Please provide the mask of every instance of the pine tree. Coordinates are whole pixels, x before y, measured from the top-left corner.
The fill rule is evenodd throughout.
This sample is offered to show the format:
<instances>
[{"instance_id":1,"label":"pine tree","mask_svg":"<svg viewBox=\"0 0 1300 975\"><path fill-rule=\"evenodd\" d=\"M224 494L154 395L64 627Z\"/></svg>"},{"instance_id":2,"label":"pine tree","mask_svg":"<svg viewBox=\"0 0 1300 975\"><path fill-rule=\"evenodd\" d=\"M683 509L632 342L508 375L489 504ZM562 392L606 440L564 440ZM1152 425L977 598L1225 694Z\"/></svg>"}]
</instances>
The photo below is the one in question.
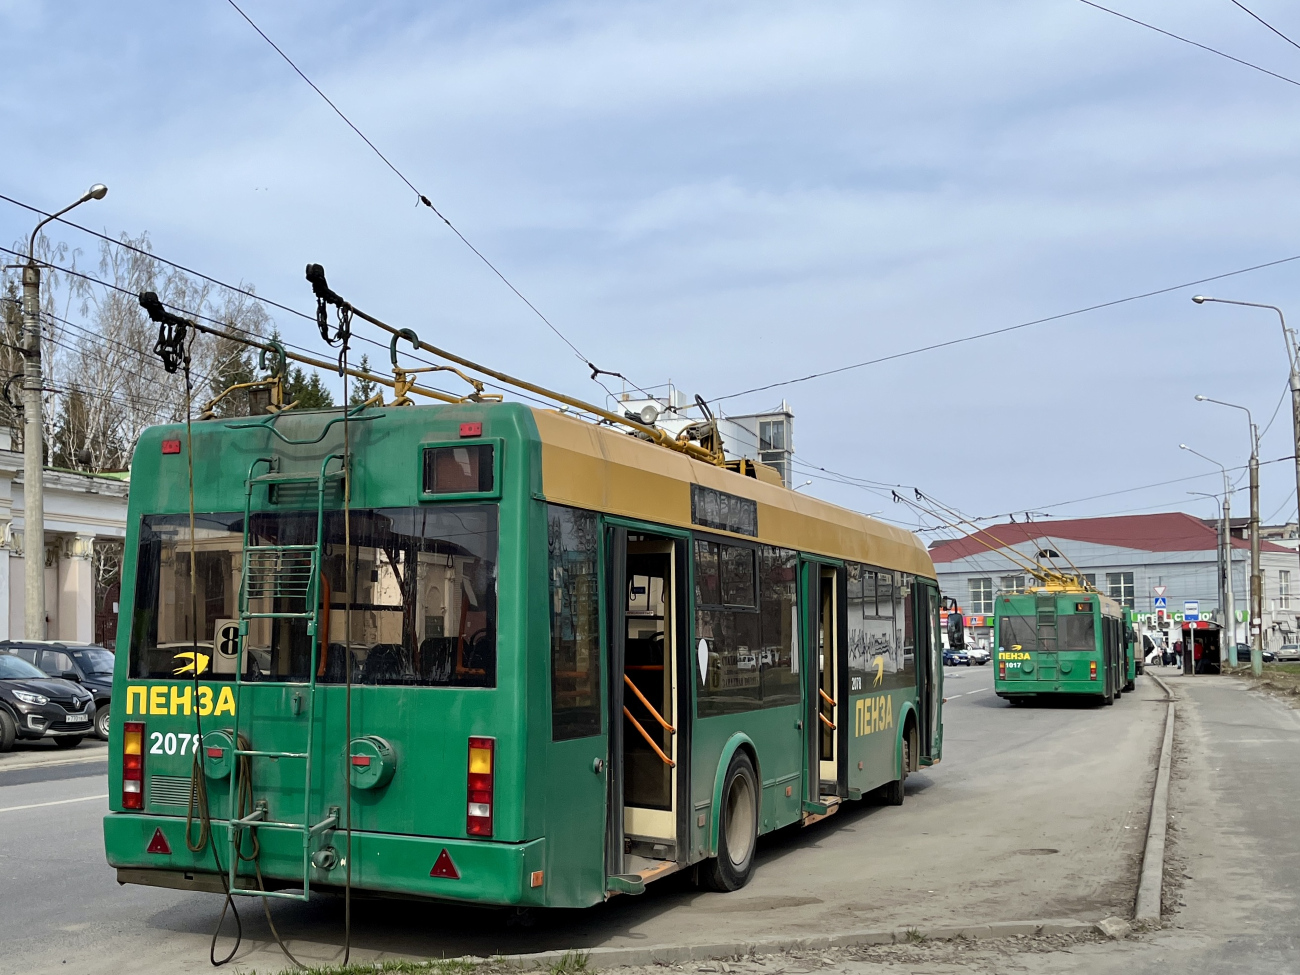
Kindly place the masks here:
<instances>
[{"instance_id":1,"label":"pine tree","mask_svg":"<svg viewBox=\"0 0 1300 975\"><path fill-rule=\"evenodd\" d=\"M372 398L375 394L378 384L370 378L360 378L352 381L349 399L349 406L358 406ZM369 374L371 369L367 353L363 354L358 364L358 371Z\"/></svg>"},{"instance_id":2,"label":"pine tree","mask_svg":"<svg viewBox=\"0 0 1300 975\"><path fill-rule=\"evenodd\" d=\"M334 406L333 396L322 380L319 374L314 371L308 374L299 366L295 366L289 372L285 386L286 405L293 402L296 409L326 409Z\"/></svg>"}]
</instances>

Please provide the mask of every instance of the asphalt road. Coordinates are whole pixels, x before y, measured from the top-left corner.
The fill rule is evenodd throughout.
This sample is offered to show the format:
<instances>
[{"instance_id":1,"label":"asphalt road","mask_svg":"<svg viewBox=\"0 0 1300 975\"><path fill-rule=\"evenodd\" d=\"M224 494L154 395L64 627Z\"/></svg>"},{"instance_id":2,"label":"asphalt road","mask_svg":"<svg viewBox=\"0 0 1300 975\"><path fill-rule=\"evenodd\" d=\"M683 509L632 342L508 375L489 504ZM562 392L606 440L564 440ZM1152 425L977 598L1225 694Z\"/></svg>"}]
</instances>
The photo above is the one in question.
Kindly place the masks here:
<instances>
[{"instance_id":1,"label":"asphalt road","mask_svg":"<svg viewBox=\"0 0 1300 975\"><path fill-rule=\"evenodd\" d=\"M1098 918L1131 910L1164 709L1158 689L1147 680L1113 707L1063 705L1013 709L991 694L992 670L989 666L947 669L944 762L909 779L904 807L880 807L865 802L808 829L791 828L761 842L759 867L750 886L732 894L699 893L683 875L661 881L640 897L617 897L601 907L519 919L510 913L387 901L354 904L353 959L506 953L569 947L673 943L914 924L1052 917ZM38 769L0 769L0 891L22 893L1 898L0 972L209 972L208 943L222 903L220 896L118 885L104 862L100 822L105 809L104 764L84 763ZM337 962L342 936L341 901L326 897L309 905L274 904L277 926L303 961ZM276 971L286 964L271 939L258 902L245 901L240 967Z\"/></svg>"}]
</instances>

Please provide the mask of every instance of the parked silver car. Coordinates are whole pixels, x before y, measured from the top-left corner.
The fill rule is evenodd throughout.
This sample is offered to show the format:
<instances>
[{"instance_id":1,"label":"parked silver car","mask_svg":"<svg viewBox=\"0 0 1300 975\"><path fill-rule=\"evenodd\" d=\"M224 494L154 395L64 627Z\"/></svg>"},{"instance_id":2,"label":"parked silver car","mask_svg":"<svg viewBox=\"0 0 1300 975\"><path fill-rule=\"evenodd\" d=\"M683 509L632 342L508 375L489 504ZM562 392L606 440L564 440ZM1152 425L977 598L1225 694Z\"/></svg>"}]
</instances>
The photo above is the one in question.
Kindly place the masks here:
<instances>
[{"instance_id":1,"label":"parked silver car","mask_svg":"<svg viewBox=\"0 0 1300 975\"><path fill-rule=\"evenodd\" d=\"M1275 657L1278 662L1300 662L1300 643L1285 643L1275 653Z\"/></svg>"}]
</instances>

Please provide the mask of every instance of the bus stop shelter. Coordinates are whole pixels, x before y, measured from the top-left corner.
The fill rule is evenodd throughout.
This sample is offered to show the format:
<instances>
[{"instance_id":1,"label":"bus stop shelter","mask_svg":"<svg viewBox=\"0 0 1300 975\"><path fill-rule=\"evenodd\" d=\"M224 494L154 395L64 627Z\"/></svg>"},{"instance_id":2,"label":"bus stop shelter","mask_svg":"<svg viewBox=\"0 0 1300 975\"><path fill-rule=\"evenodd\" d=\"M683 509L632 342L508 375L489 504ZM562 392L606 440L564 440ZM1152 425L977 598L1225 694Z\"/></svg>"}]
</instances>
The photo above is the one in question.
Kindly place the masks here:
<instances>
[{"instance_id":1,"label":"bus stop shelter","mask_svg":"<svg viewBox=\"0 0 1300 975\"><path fill-rule=\"evenodd\" d=\"M1182 657L1183 673L1187 675L1211 673L1216 674L1221 672L1222 656L1225 651L1221 626L1214 621L1183 621L1181 631L1181 637L1184 649Z\"/></svg>"}]
</instances>

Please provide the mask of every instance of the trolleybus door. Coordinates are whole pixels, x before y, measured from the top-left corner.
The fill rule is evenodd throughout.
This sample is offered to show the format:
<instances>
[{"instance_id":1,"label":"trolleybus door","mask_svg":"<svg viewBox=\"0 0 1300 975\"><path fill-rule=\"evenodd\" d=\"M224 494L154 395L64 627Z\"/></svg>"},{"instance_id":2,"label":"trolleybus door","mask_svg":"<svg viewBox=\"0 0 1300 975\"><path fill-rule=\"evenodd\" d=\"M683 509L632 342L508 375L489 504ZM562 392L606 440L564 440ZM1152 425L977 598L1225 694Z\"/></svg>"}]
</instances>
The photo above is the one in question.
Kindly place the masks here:
<instances>
[{"instance_id":1,"label":"trolleybus door","mask_svg":"<svg viewBox=\"0 0 1300 975\"><path fill-rule=\"evenodd\" d=\"M686 649L685 628L688 603L685 598L687 538L615 525L609 532L608 582L610 701L609 815L607 869L610 875L642 874L660 864L683 860L689 855L687 826L680 812L687 808L689 683L684 686L678 675L691 672L684 664Z\"/></svg>"},{"instance_id":2,"label":"trolleybus door","mask_svg":"<svg viewBox=\"0 0 1300 975\"><path fill-rule=\"evenodd\" d=\"M918 703L921 713L921 761L928 764L939 759L941 745L942 645L939 630L939 596L935 587L918 582L913 589L913 600L916 612Z\"/></svg>"},{"instance_id":3,"label":"trolleybus door","mask_svg":"<svg viewBox=\"0 0 1300 975\"><path fill-rule=\"evenodd\" d=\"M843 637L846 614L845 581L842 568L807 560L804 564L804 598L800 603L805 609L805 695L808 757L807 798L816 803L823 796L847 796L847 728L842 718L848 709L840 705L847 700L847 645Z\"/></svg>"}]
</instances>

